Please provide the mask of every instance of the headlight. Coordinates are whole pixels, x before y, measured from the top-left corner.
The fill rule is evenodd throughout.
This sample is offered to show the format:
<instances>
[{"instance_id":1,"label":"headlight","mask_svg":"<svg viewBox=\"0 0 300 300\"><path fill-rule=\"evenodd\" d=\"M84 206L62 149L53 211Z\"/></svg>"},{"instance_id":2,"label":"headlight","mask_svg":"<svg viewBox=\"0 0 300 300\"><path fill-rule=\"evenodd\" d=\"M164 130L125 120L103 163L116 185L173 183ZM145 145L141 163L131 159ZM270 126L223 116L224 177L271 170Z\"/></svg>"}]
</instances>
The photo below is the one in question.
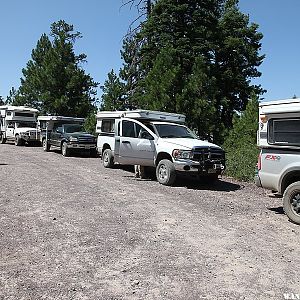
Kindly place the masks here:
<instances>
[{"instance_id":1,"label":"headlight","mask_svg":"<svg viewBox=\"0 0 300 300\"><path fill-rule=\"evenodd\" d=\"M173 149L172 155L174 158L175 159L190 159L192 154L191 154L192 152L188 150L184 150L176 149L174 151Z\"/></svg>"},{"instance_id":2,"label":"headlight","mask_svg":"<svg viewBox=\"0 0 300 300\"><path fill-rule=\"evenodd\" d=\"M78 142L78 138L77 137L73 137L71 136L69 140L71 142Z\"/></svg>"}]
</instances>

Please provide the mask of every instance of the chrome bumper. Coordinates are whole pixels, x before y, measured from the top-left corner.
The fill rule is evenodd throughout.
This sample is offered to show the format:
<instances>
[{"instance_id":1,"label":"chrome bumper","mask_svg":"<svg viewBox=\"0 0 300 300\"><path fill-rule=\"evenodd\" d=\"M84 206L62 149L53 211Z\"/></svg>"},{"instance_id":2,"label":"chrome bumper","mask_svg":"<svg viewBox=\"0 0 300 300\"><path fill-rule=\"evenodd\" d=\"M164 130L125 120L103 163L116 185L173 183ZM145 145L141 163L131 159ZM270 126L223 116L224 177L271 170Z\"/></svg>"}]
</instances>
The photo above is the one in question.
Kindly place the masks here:
<instances>
[{"instance_id":1,"label":"chrome bumper","mask_svg":"<svg viewBox=\"0 0 300 300\"><path fill-rule=\"evenodd\" d=\"M96 149L96 144L83 144L69 143L68 146L68 148L73 149L88 150Z\"/></svg>"},{"instance_id":2,"label":"chrome bumper","mask_svg":"<svg viewBox=\"0 0 300 300\"><path fill-rule=\"evenodd\" d=\"M201 164L199 161L187 160L175 160L174 162L175 170L180 172L197 173L204 173L213 174L218 173L218 174L222 173L225 169L225 168L226 167L221 164L213 164L212 168L209 168L205 170L202 170Z\"/></svg>"}]
</instances>

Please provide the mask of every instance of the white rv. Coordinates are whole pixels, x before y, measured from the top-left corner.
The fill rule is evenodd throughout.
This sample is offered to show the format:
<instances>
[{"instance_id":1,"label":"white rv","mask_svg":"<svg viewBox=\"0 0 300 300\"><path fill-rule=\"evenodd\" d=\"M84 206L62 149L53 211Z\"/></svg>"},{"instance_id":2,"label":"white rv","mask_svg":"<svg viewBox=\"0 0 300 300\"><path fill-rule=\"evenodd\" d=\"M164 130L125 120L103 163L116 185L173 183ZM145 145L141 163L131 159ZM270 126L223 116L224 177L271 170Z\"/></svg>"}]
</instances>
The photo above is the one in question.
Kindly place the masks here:
<instances>
[{"instance_id":1,"label":"white rv","mask_svg":"<svg viewBox=\"0 0 300 300\"><path fill-rule=\"evenodd\" d=\"M96 131L98 134L97 143L98 151L102 157L104 167L111 167L116 163L124 165L138 165L148 167L154 167L156 170L156 176L160 184L168 185L172 185L176 178L177 172L196 174L211 181L215 181L225 168L225 152L217 145L201 140L189 129L184 124L185 120L185 116L181 114L168 113L156 111L138 110L133 111L102 111L97 114L97 120Z\"/></svg>"},{"instance_id":2,"label":"white rv","mask_svg":"<svg viewBox=\"0 0 300 300\"><path fill-rule=\"evenodd\" d=\"M37 116L38 110L32 108L21 106L17 106L5 105L0 107L0 141L2 144L8 141L14 141L15 145L19 146L28 143L35 143L39 141L39 132L37 129Z\"/></svg>"},{"instance_id":3,"label":"white rv","mask_svg":"<svg viewBox=\"0 0 300 300\"><path fill-rule=\"evenodd\" d=\"M259 108L259 116L258 145L261 151L259 157L257 167L257 173L255 177L256 184L272 191L278 197L283 197L283 207L286 214L292 222L300 224L300 98L295 99L289 99L265 102L260 103Z\"/></svg>"}]
</instances>

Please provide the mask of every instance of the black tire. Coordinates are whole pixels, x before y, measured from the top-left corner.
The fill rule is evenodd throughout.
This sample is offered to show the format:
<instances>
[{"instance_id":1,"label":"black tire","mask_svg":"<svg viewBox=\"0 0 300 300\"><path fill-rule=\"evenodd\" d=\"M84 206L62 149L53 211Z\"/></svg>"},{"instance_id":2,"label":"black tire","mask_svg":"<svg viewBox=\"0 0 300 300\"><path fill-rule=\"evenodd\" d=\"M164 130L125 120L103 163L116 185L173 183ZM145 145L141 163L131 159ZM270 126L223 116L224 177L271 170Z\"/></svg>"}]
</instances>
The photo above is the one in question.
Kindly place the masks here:
<instances>
[{"instance_id":1,"label":"black tire","mask_svg":"<svg viewBox=\"0 0 300 300\"><path fill-rule=\"evenodd\" d=\"M108 149L104 150L104 151L102 155L102 159L103 165L105 168L112 168L114 165L114 160L113 155L111 149Z\"/></svg>"},{"instance_id":2,"label":"black tire","mask_svg":"<svg viewBox=\"0 0 300 300\"><path fill-rule=\"evenodd\" d=\"M61 147L62 155L66 157L70 156L70 150L67 146L67 142L63 142Z\"/></svg>"},{"instance_id":3,"label":"black tire","mask_svg":"<svg viewBox=\"0 0 300 300\"><path fill-rule=\"evenodd\" d=\"M42 144L43 149L46 153L47 152L49 151L51 146L47 141L46 139L43 139Z\"/></svg>"},{"instance_id":4,"label":"black tire","mask_svg":"<svg viewBox=\"0 0 300 300\"><path fill-rule=\"evenodd\" d=\"M291 221L295 223L300 225L300 181L297 181L288 186L285 191L283 197L283 207L286 214Z\"/></svg>"},{"instance_id":5,"label":"black tire","mask_svg":"<svg viewBox=\"0 0 300 300\"><path fill-rule=\"evenodd\" d=\"M15 139L15 145L18 146L22 146L23 145L23 141L18 134L17 136L16 134Z\"/></svg>"},{"instance_id":6,"label":"black tire","mask_svg":"<svg viewBox=\"0 0 300 300\"><path fill-rule=\"evenodd\" d=\"M6 139L1 133L0 138L0 143L2 144L6 143Z\"/></svg>"},{"instance_id":7,"label":"black tire","mask_svg":"<svg viewBox=\"0 0 300 300\"><path fill-rule=\"evenodd\" d=\"M169 160L165 159L162 159L158 164L156 168L156 176L159 183L165 185L169 186L173 184L175 182L176 178L176 172L174 164Z\"/></svg>"}]
</instances>

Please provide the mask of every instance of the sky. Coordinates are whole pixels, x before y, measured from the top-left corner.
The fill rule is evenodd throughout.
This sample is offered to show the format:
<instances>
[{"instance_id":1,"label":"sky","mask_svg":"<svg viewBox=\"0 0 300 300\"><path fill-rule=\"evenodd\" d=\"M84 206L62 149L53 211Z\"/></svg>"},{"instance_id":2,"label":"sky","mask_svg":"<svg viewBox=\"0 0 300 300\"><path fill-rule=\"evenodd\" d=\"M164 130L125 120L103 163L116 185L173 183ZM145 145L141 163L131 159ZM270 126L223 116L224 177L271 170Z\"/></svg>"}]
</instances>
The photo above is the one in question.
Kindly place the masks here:
<instances>
[{"instance_id":1,"label":"sky","mask_svg":"<svg viewBox=\"0 0 300 300\"><path fill-rule=\"evenodd\" d=\"M122 46L122 40L128 31L130 25L137 16L136 8L127 6L121 7L125 0L87 0L83 1L75 0L0 0L0 95L6 98L12 87L19 88L22 70L30 59L32 50L43 33L49 34L51 24L61 19L74 26L75 30L81 32L83 37L75 43L75 54L83 53L87 54L87 63L83 66L86 72L90 74L102 86L108 74L113 68L117 73L122 64L120 50ZM252 82L260 85L268 91L262 96L263 101L291 98L295 95L300 97L300 88L298 71L300 66L300 42L299 38L300 28L299 24L300 0L240 0L239 5L241 11L250 16L250 21L259 24L259 31L263 33L262 47L261 54L267 55L259 70L263 75L259 78ZM99 98L102 92L98 90Z\"/></svg>"}]
</instances>

